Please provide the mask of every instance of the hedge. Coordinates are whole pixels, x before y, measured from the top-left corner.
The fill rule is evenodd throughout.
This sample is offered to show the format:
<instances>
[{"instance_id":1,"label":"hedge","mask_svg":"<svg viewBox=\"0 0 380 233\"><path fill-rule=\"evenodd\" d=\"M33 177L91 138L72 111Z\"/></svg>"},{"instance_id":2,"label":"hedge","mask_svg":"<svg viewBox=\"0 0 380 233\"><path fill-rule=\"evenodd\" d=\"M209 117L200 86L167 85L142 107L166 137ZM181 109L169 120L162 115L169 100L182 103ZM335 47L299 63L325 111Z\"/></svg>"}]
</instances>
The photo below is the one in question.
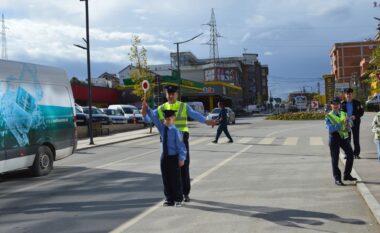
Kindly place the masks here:
<instances>
[{"instance_id":1,"label":"hedge","mask_svg":"<svg viewBox=\"0 0 380 233\"><path fill-rule=\"evenodd\" d=\"M327 113L323 112L296 112L294 113L289 113L275 114L267 117L266 119L269 120L324 120Z\"/></svg>"}]
</instances>

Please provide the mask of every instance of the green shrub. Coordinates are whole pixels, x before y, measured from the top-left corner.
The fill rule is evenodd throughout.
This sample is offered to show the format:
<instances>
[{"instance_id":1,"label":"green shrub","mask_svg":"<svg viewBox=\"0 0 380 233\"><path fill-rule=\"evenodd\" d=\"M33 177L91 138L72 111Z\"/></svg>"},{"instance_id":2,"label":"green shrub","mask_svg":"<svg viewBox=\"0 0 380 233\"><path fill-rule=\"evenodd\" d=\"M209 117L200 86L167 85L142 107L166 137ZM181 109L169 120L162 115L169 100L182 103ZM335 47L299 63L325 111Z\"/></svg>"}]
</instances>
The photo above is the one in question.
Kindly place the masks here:
<instances>
[{"instance_id":1,"label":"green shrub","mask_svg":"<svg viewBox=\"0 0 380 233\"><path fill-rule=\"evenodd\" d=\"M324 120L327 113L323 112L296 112L294 113L289 113L275 114L267 117L266 119L269 120Z\"/></svg>"}]
</instances>

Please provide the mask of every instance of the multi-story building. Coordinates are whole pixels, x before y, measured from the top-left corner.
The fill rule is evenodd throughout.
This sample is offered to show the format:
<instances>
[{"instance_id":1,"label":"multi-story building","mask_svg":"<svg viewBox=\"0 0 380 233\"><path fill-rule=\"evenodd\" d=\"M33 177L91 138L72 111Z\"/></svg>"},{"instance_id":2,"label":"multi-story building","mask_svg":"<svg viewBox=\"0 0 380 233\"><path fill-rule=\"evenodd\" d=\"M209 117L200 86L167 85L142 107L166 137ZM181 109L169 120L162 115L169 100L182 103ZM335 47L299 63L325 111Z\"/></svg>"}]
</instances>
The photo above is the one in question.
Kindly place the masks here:
<instances>
[{"instance_id":1,"label":"multi-story building","mask_svg":"<svg viewBox=\"0 0 380 233\"><path fill-rule=\"evenodd\" d=\"M370 59L372 52L376 47L376 41L364 41L362 42L353 42L339 43L335 43L330 53L332 69L332 75L334 73L337 85L344 84L351 87L360 83L360 77L362 66L361 68L361 63L363 59Z\"/></svg>"}]
</instances>

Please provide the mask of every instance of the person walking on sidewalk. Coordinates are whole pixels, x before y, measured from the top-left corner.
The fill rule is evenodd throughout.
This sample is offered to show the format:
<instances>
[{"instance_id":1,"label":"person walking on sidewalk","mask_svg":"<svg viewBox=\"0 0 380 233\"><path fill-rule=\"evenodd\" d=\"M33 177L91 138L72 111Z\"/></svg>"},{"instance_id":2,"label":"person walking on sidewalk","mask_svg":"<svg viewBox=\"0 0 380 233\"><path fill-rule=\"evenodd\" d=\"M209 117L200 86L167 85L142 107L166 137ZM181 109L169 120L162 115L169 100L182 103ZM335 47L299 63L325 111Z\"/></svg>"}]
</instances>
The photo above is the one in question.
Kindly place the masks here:
<instances>
[{"instance_id":1,"label":"person walking on sidewalk","mask_svg":"<svg viewBox=\"0 0 380 233\"><path fill-rule=\"evenodd\" d=\"M347 157L344 173L343 180L348 181L356 181L357 179L351 176L351 173L353 165L353 151L351 145L349 141L349 130L350 126L349 123L349 119L345 112L340 111L340 99L335 96L331 102L331 107L332 111L326 116L325 123L326 127L329 132L329 143L333 174L335 181L335 185L345 186L341 179L341 172L339 168L339 158L340 148L342 148L345 153Z\"/></svg>"},{"instance_id":2,"label":"person walking on sidewalk","mask_svg":"<svg viewBox=\"0 0 380 233\"><path fill-rule=\"evenodd\" d=\"M229 140L229 143L233 143L233 141L232 137L231 137L227 127L228 123L227 108L226 110L224 102L219 101L218 103L218 107L222 109L221 110L219 113L218 119L217 120L219 123L216 136L214 141L211 142L216 143L218 143L218 140L222 132L224 132L226 136Z\"/></svg>"},{"instance_id":3,"label":"person walking on sidewalk","mask_svg":"<svg viewBox=\"0 0 380 233\"><path fill-rule=\"evenodd\" d=\"M181 169L181 174L183 193L185 202L189 202L190 200L189 194L191 188L190 177L190 173L189 169L190 161L189 138L188 117L201 123L204 123L211 126L215 124L214 120L206 120L205 116L193 110L190 106L183 102L176 100L178 99L178 95L177 91L178 87L173 85L169 85L165 87L166 91L166 96L167 102L157 108L153 113L156 117L157 115L160 120L164 120L164 110L176 110L176 117L175 126L180 130L183 135L183 141L186 147L187 151L187 155L184 166Z\"/></svg>"},{"instance_id":4,"label":"person walking on sidewalk","mask_svg":"<svg viewBox=\"0 0 380 233\"><path fill-rule=\"evenodd\" d=\"M378 160L380 163L380 112L378 112L376 116L374 118L372 124L372 132L376 133L375 134L374 139L374 143L375 141L378 156Z\"/></svg>"},{"instance_id":5,"label":"person walking on sidewalk","mask_svg":"<svg viewBox=\"0 0 380 233\"><path fill-rule=\"evenodd\" d=\"M165 200L163 204L165 206L174 206L178 207L182 206L183 197L181 179L181 170L180 168L184 166L187 154L186 147L182 140L183 140L182 134L180 132L175 126L175 111L171 110L163 110L164 117L164 121L163 123L154 115L152 110L147 105L147 104L144 98L142 112L144 118L148 113L148 115L159 131L162 138L161 170L162 177L164 188Z\"/></svg>"},{"instance_id":6,"label":"person walking on sidewalk","mask_svg":"<svg viewBox=\"0 0 380 233\"><path fill-rule=\"evenodd\" d=\"M354 149L354 156L356 159L360 159L360 128L361 118L364 114L364 110L362 105L359 100L353 99L353 89L351 88L347 88L344 90L345 94L345 101L342 102L342 111L343 111L348 115L349 119L353 122L351 130L351 132L349 132L349 140L351 143L351 138L353 139Z\"/></svg>"}]
</instances>

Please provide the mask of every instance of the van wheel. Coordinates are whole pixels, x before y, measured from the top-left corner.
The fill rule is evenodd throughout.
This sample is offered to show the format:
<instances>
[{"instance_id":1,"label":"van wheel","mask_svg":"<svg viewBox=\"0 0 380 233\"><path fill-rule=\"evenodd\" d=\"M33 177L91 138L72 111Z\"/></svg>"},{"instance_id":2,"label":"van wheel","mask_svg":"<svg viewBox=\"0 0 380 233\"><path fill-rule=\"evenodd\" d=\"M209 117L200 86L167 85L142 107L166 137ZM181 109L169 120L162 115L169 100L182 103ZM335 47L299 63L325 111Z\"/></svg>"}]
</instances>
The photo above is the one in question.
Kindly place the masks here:
<instances>
[{"instance_id":1,"label":"van wheel","mask_svg":"<svg viewBox=\"0 0 380 233\"><path fill-rule=\"evenodd\" d=\"M34 176L43 176L49 174L53 168L53 153L49 147L45 146L40 146L37 153L33 164L31 168L33 177Z\"/></svg>"}]
</instances>

